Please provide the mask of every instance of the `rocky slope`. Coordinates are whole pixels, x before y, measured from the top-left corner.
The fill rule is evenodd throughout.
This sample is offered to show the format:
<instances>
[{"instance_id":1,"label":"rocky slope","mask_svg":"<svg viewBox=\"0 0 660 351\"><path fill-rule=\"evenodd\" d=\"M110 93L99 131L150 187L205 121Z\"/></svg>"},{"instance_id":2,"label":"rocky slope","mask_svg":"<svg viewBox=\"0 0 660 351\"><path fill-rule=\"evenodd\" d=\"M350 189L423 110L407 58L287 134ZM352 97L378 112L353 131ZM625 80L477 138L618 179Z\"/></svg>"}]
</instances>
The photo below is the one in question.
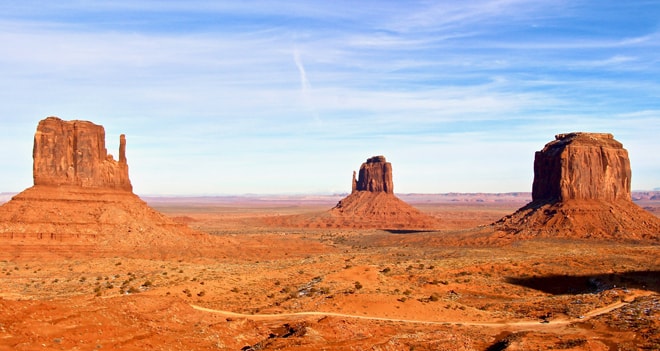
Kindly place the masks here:
<instances>
[{"instance_id":1,"label":"rocky slope","mask_svg":"<svg viewBox=\"0 0 660 351\"><path fill-rule=\"evenodd\" d=\"M386 160L384 156L373 156L361 165L358 180L353 172L352 190L351 194L338 202L336 206L327 212L304 215L273 217L266 220L267 224L291 227L336 228L367 228L390 229L426 229L435 228L439 225L438 220L421 212L415 208L401 200L393 194L392 167Z\"/></svg>"},{"instance_id":2,"label":"rocky slope","mask_svg":"<svg viewBox=\"0 0 660 351\"><path fill-rule=\"evenodd\" d=\"M627 239L636 240L646 239L655 240L660 239L660 219L633 203L631 199L631 170L627 152L619 142L615 140L611 134L593 133L571 133L557 135L555 140L549 143L535 155L532 201L513 214L505 217L494 224L496 229L508 235L513 235L517 238L540 236L579 238Z\"/></svg>"},{"instance_id":3,"label":"rocky slope","mask_svg":"<svg viewBox=\"0 0 660 351\"><path fill-rule=\"evenodd\" d=\"M121 136L119 162L106 153L104 127L85 121L64 121L55 117L49 117L39 123L35 136L33 156L34 186L16 195L8 202L0 206L0 237L6 250L14 250L17 255L36 255L47 252L56 244L64 251L74 250L77 245L85 244L94 246L97 250L142 251L153 251L160 247L195 247L198 241L208 240L208 235L194 231L153 210L134 194L128 175L128 166L125 153L126 143L125 137Z\"/></svg>"}]
</instances>

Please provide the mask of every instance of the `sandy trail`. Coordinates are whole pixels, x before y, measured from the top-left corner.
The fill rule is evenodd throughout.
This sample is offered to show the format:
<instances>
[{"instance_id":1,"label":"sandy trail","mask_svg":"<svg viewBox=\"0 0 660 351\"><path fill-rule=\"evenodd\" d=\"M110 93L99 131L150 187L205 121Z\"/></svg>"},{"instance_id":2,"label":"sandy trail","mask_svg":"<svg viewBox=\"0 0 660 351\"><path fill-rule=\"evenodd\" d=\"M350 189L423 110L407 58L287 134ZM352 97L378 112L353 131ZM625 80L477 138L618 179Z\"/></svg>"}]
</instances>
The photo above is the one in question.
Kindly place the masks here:
<instances>
[{"instance_id":1,"label":"sandy trail","mask_svg":"<svg viewBox=\"0 0 660 351\"><path fill-rule=\"evenodd\" d=\"M473 326L496 327L527 327L531 326L542 327L552 327L560 325L565 325L580 321L584 321L600 315L605 314L628 304L628 302L621 301L590 311L580 318L550 320L542 322L538 320L530 321L502 322L485 322L463 321L432 321L403 319L369 316L356 315L340 313L315 311L275 314L244 314L227 311L211 309L196 305L191 304L191 308L201 311L220 314L227 317L244 318L254 320L275 320L283 318L307 316L328 316L344 318L379 321L385 321L401 323L437 325L458 325Z\"/></svg>"}]
</instances>

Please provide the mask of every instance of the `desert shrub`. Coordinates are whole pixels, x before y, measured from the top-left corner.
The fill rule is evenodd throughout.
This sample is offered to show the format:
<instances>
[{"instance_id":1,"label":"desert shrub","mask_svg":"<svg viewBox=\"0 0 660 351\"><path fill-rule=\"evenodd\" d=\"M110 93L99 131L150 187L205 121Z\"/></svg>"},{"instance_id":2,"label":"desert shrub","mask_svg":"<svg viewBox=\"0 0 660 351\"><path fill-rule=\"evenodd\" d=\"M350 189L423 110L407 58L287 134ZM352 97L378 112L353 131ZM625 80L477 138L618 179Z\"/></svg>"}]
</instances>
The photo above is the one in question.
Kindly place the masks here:
<instances>
[{"instance_id":1,"label":"desert shrub","mask_svg":"<svg viewBox=\"0 0 660 351\"><path fill-rule=\"evenodd\" d=\"M147 288L152 286L154 284L149 280L145 281L142 285L142 287L143 287Z\"/></svg>"},{"instance_id":2,"label":"desert shrub","mask_svg":"<svg viewBox=\"0 0 660 351\"><path fill-rule=\"evenodd\" d=\"M132 286L127 290L127 292L132 294L137 293L141 292L140 291L139 289Z\"/></svg>"},{"instance_id":3,"label":"desert shrub","mask_svg":"<svg viewBox=\"0 0 660 351\"><path fill-rule=\"evenodd\" d=\"M564 341L560 341L556 346L557 349L570 349L582 346L583 345L587 342L587 340L582 338L577 338L579 339L573 339Z\"/></svg>"},{"instance_id":4,"label":"desert shrub","mask_svg":"<svg viewBox=\"0 0 660 351\"><path fill-rule=\"evenodd\" d=\"M363 285L358 281L357 280L354 284L356 290L362 289Z\"/></svg>"},{"instance_id":5,"label":"desert shrub","mask_svg":"<svg viewBox=\"0 0 660 351\"><path fill-rule=\"evenodd\" d=\"M386 274L390 272L391 270L391 268L387 267L380 271L381 273Z\"/></svg>"},{"instance_id":6,"label":"desert shrub","mask_svg":"<svg viewBox=\"0 0 660 351\"><path fill-rule=\"evenodd\" d=\"M197 293L198 298L199 297L201 297L205 296L205 291L203 290Z\"/></svg>"},{"instance_id":7,"label":"desert shrub","mask_svg":"<svg viewBox=\"0 0 660 351\"><path fill-rule=\"evenodd\" d=\"M433 293L429 298L430 301L435 302L439 300L440 299L438 294L437 293Z\"/></svg>"}]
</instances>

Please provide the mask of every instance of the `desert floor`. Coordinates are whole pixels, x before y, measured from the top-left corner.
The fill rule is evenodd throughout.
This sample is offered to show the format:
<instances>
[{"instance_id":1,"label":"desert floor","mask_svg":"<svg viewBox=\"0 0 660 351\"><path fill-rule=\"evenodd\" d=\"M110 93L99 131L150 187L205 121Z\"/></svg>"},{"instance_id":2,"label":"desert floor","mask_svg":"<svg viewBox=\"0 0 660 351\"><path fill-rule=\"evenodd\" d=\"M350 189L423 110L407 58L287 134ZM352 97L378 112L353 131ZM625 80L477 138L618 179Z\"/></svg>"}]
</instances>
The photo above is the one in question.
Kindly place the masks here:
<instances>
[{"instance_id":1,"label":"desert floor","mask_svg":"<svg viewBox=\"0 0 660 351\"><path fill-rule=\"evenodd\" d=\"M554 240L531 240L488 246L464 246L459 239L514 211L525 202L511 201L432 203L412 203L417 208L441 219L446 226L435 231L315 229L274 228L263 225L262 217L325 211L335 204L327 200L272 201L195 199L179 200L148 198L150 206L193 228L213 234L213 239L195 250L157 249L145 256L90 245L0 241L0 350L475 350L660 350L660 244L652 243ZM657 202L642 204L652 211L658 210Z\"/></svg>"}]
</instances>

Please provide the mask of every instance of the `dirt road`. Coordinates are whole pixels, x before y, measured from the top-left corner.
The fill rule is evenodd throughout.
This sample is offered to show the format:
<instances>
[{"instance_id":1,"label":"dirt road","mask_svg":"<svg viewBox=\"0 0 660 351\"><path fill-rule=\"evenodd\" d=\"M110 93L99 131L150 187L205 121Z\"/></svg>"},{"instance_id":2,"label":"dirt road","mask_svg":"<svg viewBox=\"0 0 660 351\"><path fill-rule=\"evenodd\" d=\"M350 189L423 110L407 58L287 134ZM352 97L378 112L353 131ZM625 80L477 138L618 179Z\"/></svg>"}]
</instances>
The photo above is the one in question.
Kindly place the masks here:
<instances>
[{"instance_id":1,"label":"dirt road","mask_svg":"<svg viewBox=\"0 0 660 351\"><path fill-rule=\"evenodd\" d=\"M474 326L497 327L528 327L532 326L539 327L552 327L560 325L564 325L580 321L584 321L622 307L628 304L628 302L621 301L590 311L580 318L549 320L541 322L539 320L529 321L501 322L485 322L463 321L433 321L402 319L369 316L355 315L340 313L315 311L275 314L244 314L226 311L211 309L196 305L190 305L195 309L201 311L220 314L227 317L240 318L244 318L254 320L275 320L284 318L310 316L327 316L356 319L380 321L387 321L401 323L437 325L457 325Z\"/></svg>"}]
</instances>

